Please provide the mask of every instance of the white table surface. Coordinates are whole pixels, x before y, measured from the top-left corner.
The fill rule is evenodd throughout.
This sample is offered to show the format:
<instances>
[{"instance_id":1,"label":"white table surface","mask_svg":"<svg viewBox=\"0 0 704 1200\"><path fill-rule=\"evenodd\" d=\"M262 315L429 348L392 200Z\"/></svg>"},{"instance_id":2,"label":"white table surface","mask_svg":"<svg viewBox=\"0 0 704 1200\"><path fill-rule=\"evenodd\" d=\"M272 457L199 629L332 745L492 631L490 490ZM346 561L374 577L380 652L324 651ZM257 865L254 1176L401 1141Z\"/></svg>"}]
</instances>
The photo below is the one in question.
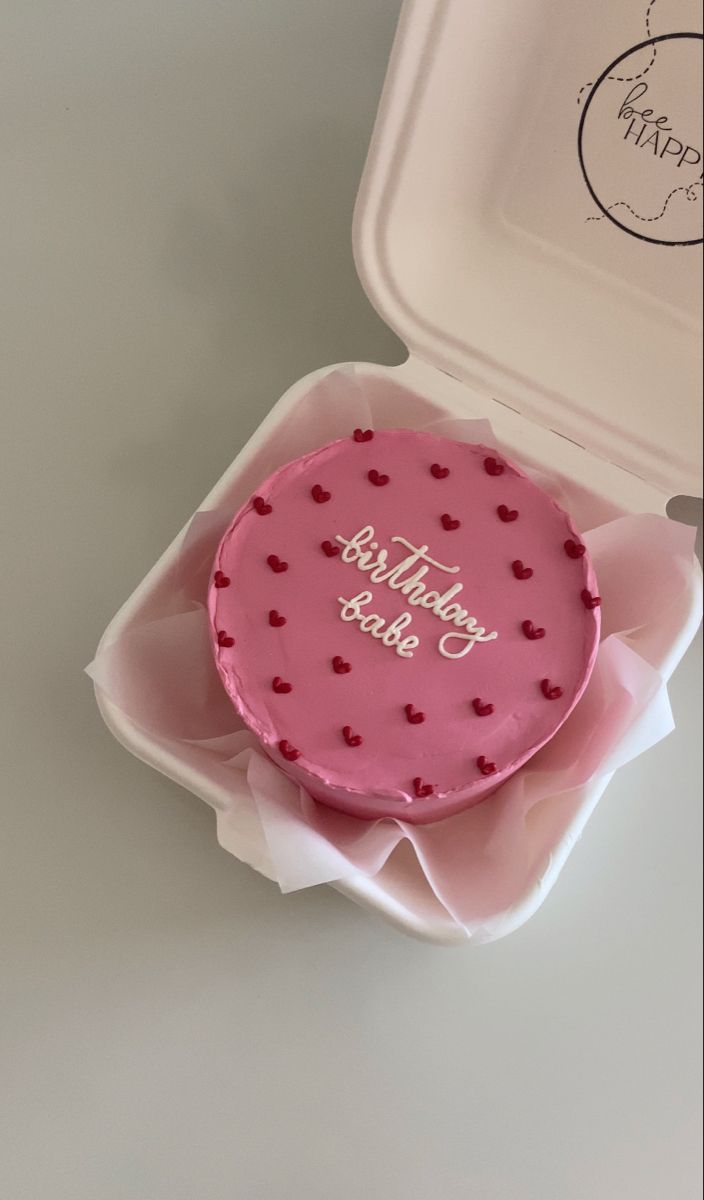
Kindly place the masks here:
<instances>
[{"instance_id":1,"label":"white table surface","mask_svg":"<svg viewBox=\"0 0 704 1200\"><path fill-rule=\"evenodd\" d=\"M106 624L287 385L312 368L345 359L400 360L400 346L367 306L349 252L351 212L399 5L397 0L0 0L3 219L0 225L2 363L2 707L2 1137L0 1195L8 1200L319 1200L688 1200L698 1193L700 853L698 653L690 652L671 689L679 730L613 784L547 904L521 932L485 949L443 950L405 939L326 888L287 897L218 848L209 809L123 752L103 728L83 668Z\"/></svg>"}]
</instances>

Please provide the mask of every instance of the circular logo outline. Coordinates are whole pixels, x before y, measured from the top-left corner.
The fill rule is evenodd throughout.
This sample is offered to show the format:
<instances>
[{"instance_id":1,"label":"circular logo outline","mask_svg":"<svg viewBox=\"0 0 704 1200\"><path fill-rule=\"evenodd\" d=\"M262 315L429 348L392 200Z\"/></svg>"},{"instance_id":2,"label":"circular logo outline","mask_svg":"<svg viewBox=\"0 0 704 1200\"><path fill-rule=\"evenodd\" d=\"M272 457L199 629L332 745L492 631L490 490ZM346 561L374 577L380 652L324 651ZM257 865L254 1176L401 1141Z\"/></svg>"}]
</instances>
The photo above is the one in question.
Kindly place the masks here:
<instances>
[{"instance_id":1,"label":"circular logo outline","mask_svg":"<svg viewBox=\"0 0 704 1200\"><path fill-rule=\"evenodd\" d=\"M590 89L581 114L578 131L578 154L580 166L585 183L592 198L599 209L615 226L630 235L648 243L665 246L689 246L702 244L704 236L688 240L668 240L651 237L632 229L617 219L599 199L590 181L584 160L583 145L583 138L585 123L591 102L600 86L625 59L645 48L669 41L687 39L704 40L704 34L693 32L682 32L662 35L648 39L628 49L616 58L601 74Z\"/></svg>"}]
</instances>

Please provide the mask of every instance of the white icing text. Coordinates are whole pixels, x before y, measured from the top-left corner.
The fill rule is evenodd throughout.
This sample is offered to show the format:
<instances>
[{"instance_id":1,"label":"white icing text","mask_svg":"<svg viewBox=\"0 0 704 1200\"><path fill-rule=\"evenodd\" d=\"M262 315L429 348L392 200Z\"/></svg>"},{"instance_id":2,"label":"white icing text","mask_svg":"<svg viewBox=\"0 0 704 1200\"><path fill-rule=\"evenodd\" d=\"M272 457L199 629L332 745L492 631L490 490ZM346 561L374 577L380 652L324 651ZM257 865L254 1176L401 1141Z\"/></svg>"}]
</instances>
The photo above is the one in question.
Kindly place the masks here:
<instances>
[{"instance_id":1,"label":"white icing text","mask_svg":"<svg viewBox=\"0 0 704 1200\"><path fill-rule=\"evenodd\" d=\"M463 632L449 631L440 638L438 645L439 653L450 660L464 657L477 642L490 642L498 637L497 631L487 632L455 599L463 589L462 583L454 583L443 592L427 588L423 581L432 567L448 575L455 575L461 569L457 566L448 566L431 557L427 544L417 547L402 537L392 537L392 542L401 544L409 553L397 564L388 566L388 551L374 542L374 527L368 524L349 540L337 534L336 541L344 547L341 556L342 561L355 565L374 583L384 583L404 596L408 605L428 609L442 621L450 623ZM412 614L404 613L387 626L384 618L374 613L363 614L362 609L374 599L371 591L364 591L352 599L338 598L342 607L341 616L344 621L358 620L362 630L381 640L383 644L394 647L401 657L411 657L420 640L414 635L400 636L412 621ZM450 648L453 642L458 644L455 649Z\"/></svg>"},{"instance_id":2,"label":"white icing text","mask_svg":"<svg viewBox=\"0 0 704 1200\"><path fill-rule=\"evenodd\" d=\"M358 620L362 631L370 633L372 637L379 639L384 645L395 648L399 656L409 658L413 656L413 651L419 644L419 638L413 634L402 638L402 631L412 623L412 616L409 612L401 614L387 626L384 618L374 613L364 614L362 608L374 599L371 591L363 591L348 601L342 597L338 598L342 606L341 619L348 622Z\"/></svg>"}]
</instances>

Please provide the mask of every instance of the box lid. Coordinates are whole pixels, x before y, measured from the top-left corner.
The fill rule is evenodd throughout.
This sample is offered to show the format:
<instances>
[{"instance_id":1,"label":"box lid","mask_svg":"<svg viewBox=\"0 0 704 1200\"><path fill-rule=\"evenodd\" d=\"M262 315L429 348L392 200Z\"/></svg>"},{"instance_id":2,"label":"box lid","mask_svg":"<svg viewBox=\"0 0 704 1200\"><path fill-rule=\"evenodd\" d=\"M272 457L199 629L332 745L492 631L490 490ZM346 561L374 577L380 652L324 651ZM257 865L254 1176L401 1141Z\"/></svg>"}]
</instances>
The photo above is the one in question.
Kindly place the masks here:
<instances>
[{"instance_id":1,"label":"box lid","mask_svg":"<svg viewBox=\"0 0 704 1200\"><path fill-rule=\"evenodd\" d=\"M702 139L701 11L696 0L600 0L589 5L573 0L408 0L402 14L355 214L354 246L358 270L370 300L412 353L671 494L700 490L701 442L697 427L701 393Z\"/></svg>"}]
</instances>

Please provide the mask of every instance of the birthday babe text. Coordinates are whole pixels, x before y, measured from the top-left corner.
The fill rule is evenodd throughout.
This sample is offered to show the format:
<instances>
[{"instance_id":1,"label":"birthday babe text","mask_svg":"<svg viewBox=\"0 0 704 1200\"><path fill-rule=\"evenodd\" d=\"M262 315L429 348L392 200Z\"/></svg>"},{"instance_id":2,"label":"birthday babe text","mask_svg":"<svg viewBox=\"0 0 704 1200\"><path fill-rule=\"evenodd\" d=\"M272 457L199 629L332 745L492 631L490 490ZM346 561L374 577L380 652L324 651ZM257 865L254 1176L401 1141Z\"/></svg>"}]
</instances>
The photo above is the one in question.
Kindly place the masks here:
<instances>
[{"instance_id":1,"label":"birthday babe text","mask_svg":"<svg viewBox=\"0 0 704 1200\"><path fill-rule=\"evenodd\" d=\"M338 534L335 540L343 547L341 558L343 562L354 565L374 584L384 584L404 597L407 606L427 609L442 621L454 627L443 634L438 640L438 651L447 659L461 659L472 650L476 643L487 643L499 637L496 631L488 631L454 599L463 591L463 583L456 582L443 591L427 588L424 581L431 568L448 575L457 575L460 566L448 566L430 556L428 545L416 546L401 536L393 536L390 542L401 545L408 553L394 565L388 564L388 551L376 542L374 526L366 525L349 540ZM407 631L413 622L412 612L404 611L389 623L380 615L367 609L374 599L371 590L363 590L351 598L339 597L341 620L348 622L359 622L360 629L395 650L400 657L411 658L420 641L419 637Z\"/></svg>"}]
</instances>

